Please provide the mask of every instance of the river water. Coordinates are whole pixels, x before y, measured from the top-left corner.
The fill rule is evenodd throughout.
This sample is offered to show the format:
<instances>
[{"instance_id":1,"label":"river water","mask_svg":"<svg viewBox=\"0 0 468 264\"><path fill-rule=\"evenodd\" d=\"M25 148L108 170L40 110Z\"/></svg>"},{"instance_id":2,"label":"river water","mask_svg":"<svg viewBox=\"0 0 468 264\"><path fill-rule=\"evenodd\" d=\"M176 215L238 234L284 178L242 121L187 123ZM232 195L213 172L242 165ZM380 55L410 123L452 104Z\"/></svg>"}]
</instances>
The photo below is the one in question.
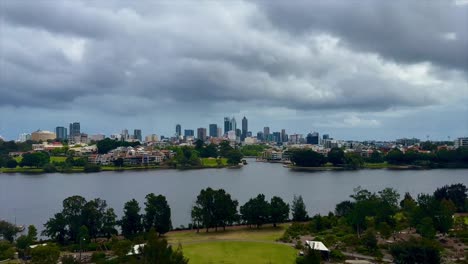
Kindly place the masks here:
<instances>
[{"instance_id":1,"label":"river water","mask_svg":"<svg viewBox=\"0 0 468 264\"><path fill-rule=\"evenodd\" d=\"M45 222L56 213L60 211L63 199L73 195L81 195L87 199L100 198L105 199L110 207L114 208L120 218L124 203L133 198L139 201L142 208L145 195L149 193L162 194L166 196L171 207L173 226L187 225L190 221L190 208L201 189L208 187L224 189L242 204L250 198L262 192L269 199L274 195L282 197L285 201L290 203L295 195L302 195L310 216L318 213L325 214L333 210L337 203L349 198L355 187L360 186L372 191L378 191L386 187L393 187L402 194L409 192L414 195L421 193L432 193L436 188L447 184L460 183L468 184L468 169L405 170L401 171L393 170L324 171L320 172L295 172L276 164L256 162L252 159L248 159L249 164L240 169L210 169L181 171L177 170L163 170L114 172L63 174L0 174L0 218L23 225L34 224L41 231Z\"/></svg>"}]
</instances>

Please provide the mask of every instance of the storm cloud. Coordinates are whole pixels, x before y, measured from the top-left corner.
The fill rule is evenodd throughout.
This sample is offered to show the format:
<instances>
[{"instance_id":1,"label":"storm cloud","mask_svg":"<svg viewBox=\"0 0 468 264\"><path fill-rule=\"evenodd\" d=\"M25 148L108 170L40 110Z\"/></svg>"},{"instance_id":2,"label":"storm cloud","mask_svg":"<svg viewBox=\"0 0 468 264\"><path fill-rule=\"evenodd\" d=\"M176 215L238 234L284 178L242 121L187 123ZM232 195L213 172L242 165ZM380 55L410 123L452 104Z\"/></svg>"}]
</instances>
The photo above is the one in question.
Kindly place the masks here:
<instances>
[{"instance_id":1,"label":"storm cloud","mask_svg":"<svg viewBox=\"0 0 468 264\"><path fill-rule=\"evenodd\" d=\"M207 126L203 122L216 122L224 115L249 115L264 123L256 124L255 128L275 122L299 130L309 130L313 128L283 121L280 112L287 111L290 119L310 120L322 124L313 126L340 129L344 127L386 127L383 119L387 113L449 110L454 104L462 110L468 99L468 5L458 1L423 2L385 1L296 1L292 4L284 1L264 1L136 2L125 5L117 1L92 2L88 1L1 1L0 6L0 111L10 113L20 110L24 113L42 112L41 121L50 126L56 121L46 113L61 110L60 123L73 118L88 119L90 130L99 132L99 120L120 117L122 124L154 129L154 125L136 124L140 117L155 115L161 133L171 134L176 119L194 126ZM0 133L10 135L20 132L12 128L14 116L4 121ZM456 127L456 131L467 131L468 122L466 118ZM201 117L198 124L193 120Z\"/></svg>"}]
</instances>

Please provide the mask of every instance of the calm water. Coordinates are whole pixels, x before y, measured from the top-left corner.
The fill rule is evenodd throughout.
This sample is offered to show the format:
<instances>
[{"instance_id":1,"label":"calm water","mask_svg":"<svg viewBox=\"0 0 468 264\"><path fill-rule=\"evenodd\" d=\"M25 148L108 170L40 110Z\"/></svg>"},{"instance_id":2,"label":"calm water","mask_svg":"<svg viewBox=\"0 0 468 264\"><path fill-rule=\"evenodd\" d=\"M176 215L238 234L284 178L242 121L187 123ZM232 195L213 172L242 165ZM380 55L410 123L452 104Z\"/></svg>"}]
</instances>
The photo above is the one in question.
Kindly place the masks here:
<instances>
[{"instance_id":1,"label":"calm water","mask_svg":"<svg viewBox=\"0 0 468 264\"><path fill-rule=\"evenodd\" d=\"M432 193L436 188L446 184L461 183L468 185L468 169L450 170L399 171L385 170L375 170L315 172L295 172L285 168L278 164L259 163L249 159L249 164L240 169L212 169L183 171L169 170L134 172L106 172L91 174L49 174L35 175L13 174L0 174L0 219L4 219L26 225L33 224L42 230L42 225L55 213L61 210L61 203L63 199L72 195L80 195L88 199L99 197L106 200L111 207L121 216L124 203L133 198L137 199L142 207L145 195L149 193L162 194L166 196L172 209L172 219L174 227L190 223L190 208L200 190L207 187L223 188L242 204L259 193L264 193L268 199L275 195L282 197L286 202L291 202L295 194L302 195L310 215L318 213L324 214L334 209L335 204L348 198L355 187L360 186L375 192L386 187L393 187L401 193L408 192L415 194L423 192Z\"/></svg>"}]
</instances>

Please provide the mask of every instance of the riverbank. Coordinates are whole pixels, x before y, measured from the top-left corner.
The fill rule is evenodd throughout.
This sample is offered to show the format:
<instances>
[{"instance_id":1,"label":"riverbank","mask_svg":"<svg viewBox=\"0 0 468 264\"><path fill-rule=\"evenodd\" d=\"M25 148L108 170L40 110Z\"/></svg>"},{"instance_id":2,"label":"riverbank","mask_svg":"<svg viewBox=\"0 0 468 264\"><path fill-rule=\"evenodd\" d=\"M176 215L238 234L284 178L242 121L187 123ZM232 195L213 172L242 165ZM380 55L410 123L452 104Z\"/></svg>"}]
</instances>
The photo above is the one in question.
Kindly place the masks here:
<instances>
[{"instance_id":1,"label":"riverbank","mask_svg":"<svg viewBox=\"0 0 468 264\"><path fill-rule=\"evenodd\" d=\"M355 168L343 166L333 166L329 165L318 167L306 167L296 166L291 164L283 165L283 167L288 168L292 170L299 171L334 171L357 170L365 169L380 170L382 169L387 170L420 170L443 169L464 169L468 168L468 164L432 164L432 166L408 165L401 165L389 164L385 162L383 163L366 163L360 168ZM271 163L279 163L277 162L268 162ZM259 162L265 162L264 160Z\"/></svg>"}]
</instances>

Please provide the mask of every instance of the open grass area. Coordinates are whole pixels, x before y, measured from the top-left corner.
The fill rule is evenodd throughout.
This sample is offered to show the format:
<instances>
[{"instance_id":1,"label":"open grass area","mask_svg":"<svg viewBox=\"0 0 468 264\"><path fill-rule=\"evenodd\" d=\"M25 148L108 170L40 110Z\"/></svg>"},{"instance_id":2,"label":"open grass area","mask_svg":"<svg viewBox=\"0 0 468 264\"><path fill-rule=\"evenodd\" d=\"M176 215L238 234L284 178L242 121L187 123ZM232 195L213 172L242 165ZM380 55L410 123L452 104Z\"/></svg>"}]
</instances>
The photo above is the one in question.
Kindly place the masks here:
<instances>
[{"instance_id":1,"label":"open grass area","mask_svg":"<svg viewBox=\"0 0 468 264\"><path fill-rule=\"evenodd\" d=\"M200 243L183 246L183 252L186 257L189 258L189 263L193 264L224 263L230 263L251 264L274 263L282 264L287 263L294 263L297 254L295 249L290 246L279 244L256 242L209 242L205 243Z\"/></svg>"},{"instance_id":2,"label":"open grass area","mask_svg":"<svg viewBox=\"0 0 468 264\"><path fill-rule=\"evenodd\" d=\"M228 228L225 232L220 229L217 233L210 229L210 232L206 233L202 228L198 234L195 230L184 231L174 231L166 234L166 238L170 244L184 244L188 243L212 241L219 240L219 241L228 240L259 241L274 242L282 236L288 224L282 224L275 228L271 226L265 226L261 228L236 227Z\"/></svg>"},{"instance_id":3,"label":"open grass area","mask_svg":"<svg viewBox=\"0 0 468 264\"><path fill-rule=\"evenodd\" d=\"M65 162L65 161L67 157L63 156L51 156L50 159L51 164L53 162ZM22 158L21 156L13 158L19 163L20 161L21 163ZM73 158L75 159L79 158L77 157Z\"/></svg>"},{"instance_id":4,"label":"open grass area","mask_svg":"<svg viewBox=\"0 0 468 264\"><path fill-rule=\"evenodd\" d=\"M201 158L202 164L202 166L207 167L218 167L218 164L216 159L214 158ZM227 164L227 159L225 158L221 158L221 164L222 166L226 166Z\"/></svg>"},{"instance_id":5,"label":"open grass area","mask_svg":"<svg viewBox=\"0 0 468 264\"><path fill-rule=\"evenodd\" d=\"M388 168L389 166L390 165L386 162L381 162L383 163L366 163L364 164L364 168L375 169L379 169Z\"/></svg>"}]
</instances>

